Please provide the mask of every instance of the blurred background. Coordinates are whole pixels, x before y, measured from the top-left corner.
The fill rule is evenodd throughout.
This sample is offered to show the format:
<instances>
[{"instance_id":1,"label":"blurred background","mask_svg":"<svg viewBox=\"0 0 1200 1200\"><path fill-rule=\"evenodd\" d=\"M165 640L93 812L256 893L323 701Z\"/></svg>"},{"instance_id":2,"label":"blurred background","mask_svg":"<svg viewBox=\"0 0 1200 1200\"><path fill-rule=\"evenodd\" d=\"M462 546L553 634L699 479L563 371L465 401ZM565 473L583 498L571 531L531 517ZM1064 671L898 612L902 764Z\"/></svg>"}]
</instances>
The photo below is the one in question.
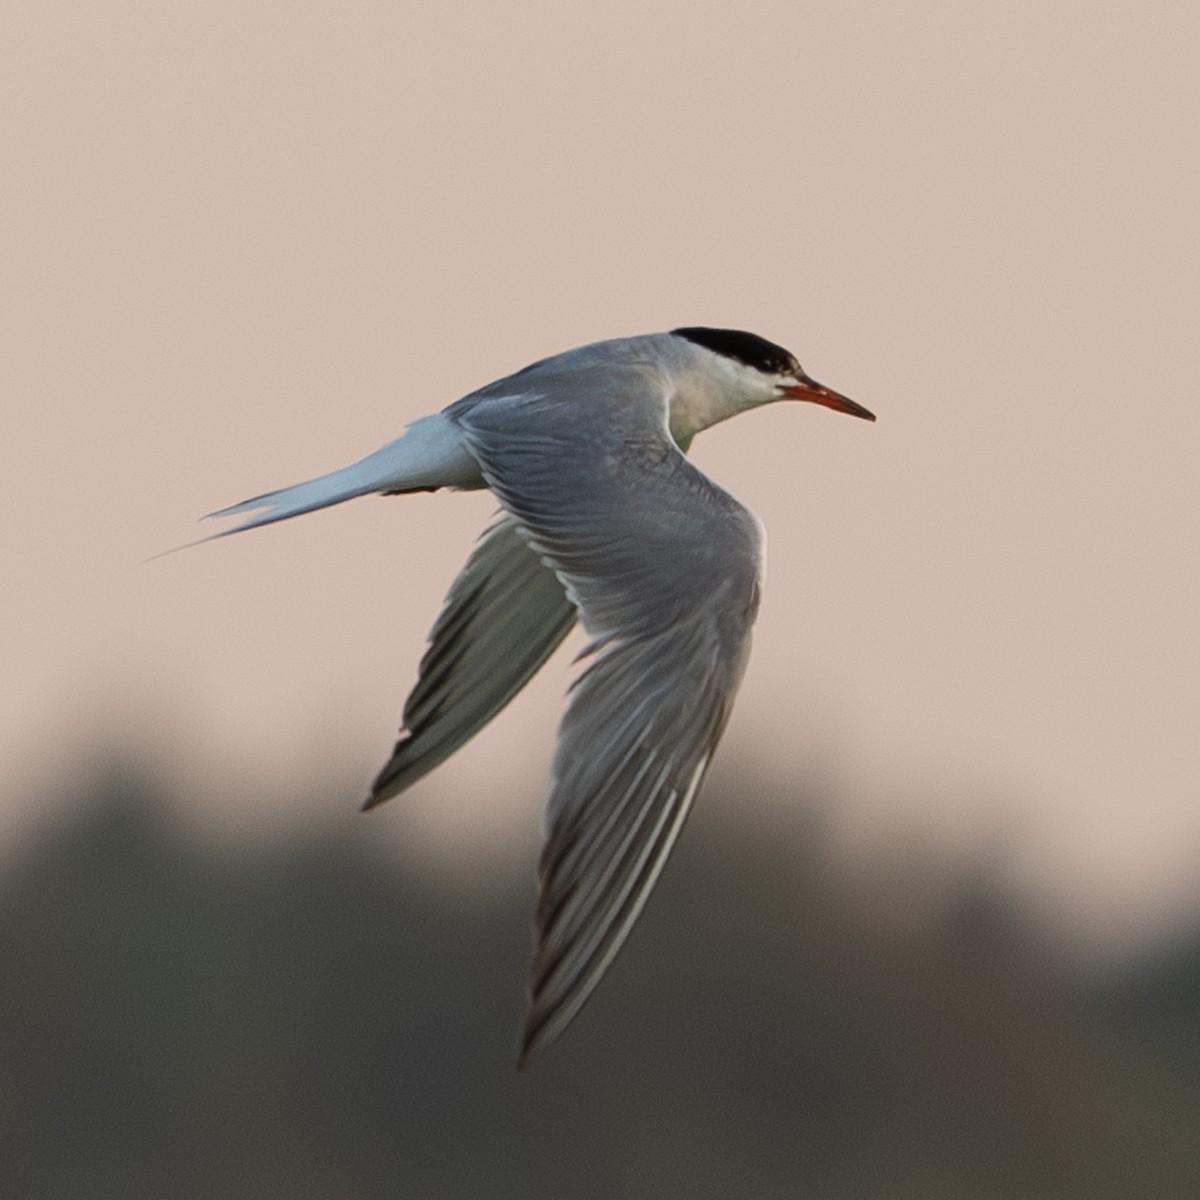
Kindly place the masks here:
<instances>
[{"instance_id":1,"label":"blurred background","mask_svg":"<svg viewBox=\"0 0 1200 1200\"><path fill-rule=\"evenodd\" d=\"M1200 118L1196 6L868 4L147 4L16 3L0 19L0 328L0 540L0 1187L11 1196L339 1196L1190 1196L1200 1191L1200 749L1200 546L1197 536ZM813 375L876 411L876 426L778 405L709 432L692 457L763 519L771 548L754 658L703 800L632 941L575 1027L526 1075L513 1074L545 780L574 641L490 729L403 800L365 818L355 809L385 757L439 601L493 507L485 494L374 499L148 563L196 534L197 515L352 461L473 387L582 341L688 324L746 327L790 347Z\"/></svg>"}]
</instances>

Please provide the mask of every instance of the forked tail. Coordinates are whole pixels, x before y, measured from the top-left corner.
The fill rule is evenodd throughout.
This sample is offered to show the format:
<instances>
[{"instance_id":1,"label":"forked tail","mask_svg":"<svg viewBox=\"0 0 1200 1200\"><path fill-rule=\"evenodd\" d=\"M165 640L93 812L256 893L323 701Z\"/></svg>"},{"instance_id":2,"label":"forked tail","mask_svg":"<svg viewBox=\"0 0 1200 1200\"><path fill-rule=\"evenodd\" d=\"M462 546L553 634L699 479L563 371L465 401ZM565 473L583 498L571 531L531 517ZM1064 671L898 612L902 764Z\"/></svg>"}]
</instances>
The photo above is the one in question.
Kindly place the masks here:
<instances>
[{"instance_id":1,"label":"forked tail","mask_svg":"<svg viewBox=\"0 0 1200 1200\"><path fill-rule=\"evenodd\" d=\"M477 464L466 448L457 427L440 413L414 422L403 435L358 462L325 475L286 488L271 491L209 514L207 520L257 513L242 522L202 540L222 537L294 517L366 494L434 490L444 487L470 488L484 485Z\"/></svg>"}]
</instances>

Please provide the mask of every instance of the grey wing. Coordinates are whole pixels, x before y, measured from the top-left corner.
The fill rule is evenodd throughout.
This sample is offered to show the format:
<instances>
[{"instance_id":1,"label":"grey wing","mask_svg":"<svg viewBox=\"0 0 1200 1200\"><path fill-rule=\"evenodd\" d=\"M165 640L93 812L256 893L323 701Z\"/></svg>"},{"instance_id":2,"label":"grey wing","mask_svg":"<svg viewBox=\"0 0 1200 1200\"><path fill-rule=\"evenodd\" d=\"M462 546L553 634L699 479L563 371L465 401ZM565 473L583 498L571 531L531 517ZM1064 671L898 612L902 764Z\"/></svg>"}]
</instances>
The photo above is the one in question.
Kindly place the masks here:
<instances>
[{"instance_id":1,"label":"grey wing","mask_svg":"<svg viewBox=\"0 0 1200 1200\"><path fill-rule=\"evenodd\" d=\"M756 518L686 461L666 431L666 399L649 384L630 377L593 420L584 405L533 397L481 406L459 417L488 482L538 554L554 567L579 606L594 658L575 682L555 753L529 1002L520 1057L522 1065L563 1031L599 982L636 920L674 844L727 720L745 666L759 589L762 537Z\"/></svg>"},{"instance_id":2,"label":"grey wing","mask_svg":"<svg viewBox=\"0 0 1200 1200\"><path fill-rule=\"evenodd\" d=\"M527 545L510 517L501 516L484 534L452 586L430 636L430 644L420 663L418 682L404 705L402 734L388 762L376 778L364 808L370 808L398 794L450 756L498 713L532 677L574 625L577 613L558 578Z\"/></svg>"}]
</instances>

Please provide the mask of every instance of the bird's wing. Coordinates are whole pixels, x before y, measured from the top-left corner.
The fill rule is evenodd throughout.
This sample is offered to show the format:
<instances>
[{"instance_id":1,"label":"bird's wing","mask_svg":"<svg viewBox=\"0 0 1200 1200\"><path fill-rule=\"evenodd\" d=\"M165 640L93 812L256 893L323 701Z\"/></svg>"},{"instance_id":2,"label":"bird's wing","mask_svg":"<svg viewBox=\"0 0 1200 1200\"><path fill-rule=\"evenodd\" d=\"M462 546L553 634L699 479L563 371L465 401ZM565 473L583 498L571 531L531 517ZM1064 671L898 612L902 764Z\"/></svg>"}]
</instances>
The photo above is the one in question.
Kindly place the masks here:
<instances>
[{"instance_id":1,"label":"bird's wing","mask_svg":"<svg viewBox=\"0 0 1200 1200\"><path fill-rule=\"evenodd\" d=\"M670 852L726 722L747 659L750 629L756 612L762 556L762 530L754 516L687 462L668 433L665 385L649 370L609 371L593 387L564 398L560 390L502 398L468 407L457 416L488 483L533 549L554 569L579 607L594 659L576 680L559 733L548 810L531 993L520 1058L522 1064L563 1031L594 989L634 924Z\"/></svg>"},{"instance_id":2,"label":"bird's wing","mask_svg":"<svg viewBox=\"0 0 1200 1200\"><path fill-rule=\"evenodd\" d=\"M402 735L391 757L374 782L366 809L398 794L454 753L514 697L557 647L575 622L577 613L558 578L529 547L510 516L501 516L483 535L450 590L430 636L430 644L420 664L418 681L404 706Z\"/></svg>"}]
</instances>

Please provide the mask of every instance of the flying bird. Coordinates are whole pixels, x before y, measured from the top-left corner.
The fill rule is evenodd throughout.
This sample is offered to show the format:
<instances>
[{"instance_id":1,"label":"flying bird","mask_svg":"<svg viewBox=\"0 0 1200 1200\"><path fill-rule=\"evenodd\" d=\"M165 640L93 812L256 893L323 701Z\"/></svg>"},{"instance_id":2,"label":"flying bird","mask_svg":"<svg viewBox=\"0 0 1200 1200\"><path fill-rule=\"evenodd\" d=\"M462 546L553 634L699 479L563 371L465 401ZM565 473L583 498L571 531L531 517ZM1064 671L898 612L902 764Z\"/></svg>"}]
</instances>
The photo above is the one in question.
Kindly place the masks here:
<instances>
[{"instance_id":1,"label":"flying bird","mask_svg":"<svg viewBox=\"0 0 1200 1200\"><path fill-rule=\"evenodd\" d=\"M599 342L544 359L410 424L401 437L349 467L209 514L218 518L253 515L214 537L228 536L370 493L393 495L443 489L490 489L502 507L450 588L404 709L402 733L363 807L369 809L405 790L459 748L506 705L554 651L578 619L588 637L558 736L548 803L529 997L518 1062L522 1067L569 1025L603 976L644 906L708 769L745 668L762 579L764 534L757 517L685 459L694 435L741 412L780 400L806 401L872 421L872 412L810 378L790 352L750 332L687 326L666 332Z\"/></svg>"}]
</instances>

